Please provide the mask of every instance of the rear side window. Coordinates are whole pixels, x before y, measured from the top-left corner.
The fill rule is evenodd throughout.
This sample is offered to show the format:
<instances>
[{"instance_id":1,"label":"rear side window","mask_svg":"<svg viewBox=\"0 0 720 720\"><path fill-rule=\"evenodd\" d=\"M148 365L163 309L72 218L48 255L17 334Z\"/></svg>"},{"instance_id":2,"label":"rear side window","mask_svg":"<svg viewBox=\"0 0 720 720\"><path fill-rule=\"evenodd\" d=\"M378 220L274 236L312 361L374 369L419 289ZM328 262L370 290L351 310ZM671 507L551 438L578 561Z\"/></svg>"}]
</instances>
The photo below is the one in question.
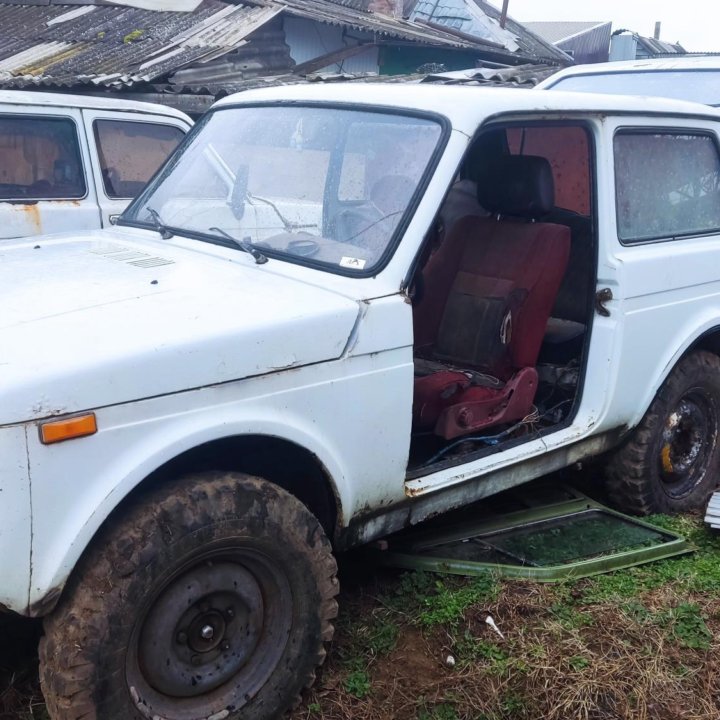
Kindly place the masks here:
<instances>
[{"instance_id":1,"label":"rear side window","mask_svg":"<svg viewBox=\"0 0 720 720\"><path fill-rule=\"evenodd\" d=\"M10 200L75 199L84 197L86 193L85 179L80 154L76 124L69 118L48 118L35 116L7 115L0 117L0 200Z\"/></svg>"},{"instance_id":2,"label":"rear side window","mask_svg":"<svg viewBox=\"0 0 720 720\"><path fill-rule=\"evenodd\" d=\"M615 136L614 145L618 234L624 244L716 232L720 231L720 157L716 143L711 136L699 133L624 131Z\"/></svg>"},{"instance_id":3,"label":"rear side window","mask_svg":"<svg viewBox=\"0 0 720 720\"><path fill-rule=\"evenodd\" d=\"M178 127L163 124L117 120L97 120L94 124L94 128L105 192L109 198L127 199L135 197L139 193L184 137L184 132Z\"/></svg>"},{"instance_id":4,"label":"rear side window","mask_svg":"<svg viewBox=\"0 0 720 720\"><path fill-rule=\"evenodd\" d=\"M590 215L591 203L591 191L590 142L586 129L579 126L564 125L562 126L534 126L510 128L507 132L508 149L512 155L534 155L546 158L549 162L553 172L555 191L555 206L585 216Z\"/></svg>"}]
</instances>

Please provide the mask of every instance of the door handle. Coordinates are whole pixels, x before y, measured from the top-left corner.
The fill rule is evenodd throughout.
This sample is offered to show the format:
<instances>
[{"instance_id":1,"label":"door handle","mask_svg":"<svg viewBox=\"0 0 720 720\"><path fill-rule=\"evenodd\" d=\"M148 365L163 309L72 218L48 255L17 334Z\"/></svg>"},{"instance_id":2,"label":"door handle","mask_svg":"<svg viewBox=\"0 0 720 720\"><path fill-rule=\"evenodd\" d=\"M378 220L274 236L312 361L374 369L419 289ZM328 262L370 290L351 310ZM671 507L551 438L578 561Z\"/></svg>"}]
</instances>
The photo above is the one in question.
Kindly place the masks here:
<instances>
[{"instance_id":1,"label":"door handle","mask_svg":"<svg viewBox=\"0 0 720 720\"><path fill-rule=\"evenodd\" d=\"M605 317L610 317L610 311L605 306L605 304L613 299L613 294L611 288L604 288L596 292L595 303L597 313Z\"/></svg>"}]
</instances>

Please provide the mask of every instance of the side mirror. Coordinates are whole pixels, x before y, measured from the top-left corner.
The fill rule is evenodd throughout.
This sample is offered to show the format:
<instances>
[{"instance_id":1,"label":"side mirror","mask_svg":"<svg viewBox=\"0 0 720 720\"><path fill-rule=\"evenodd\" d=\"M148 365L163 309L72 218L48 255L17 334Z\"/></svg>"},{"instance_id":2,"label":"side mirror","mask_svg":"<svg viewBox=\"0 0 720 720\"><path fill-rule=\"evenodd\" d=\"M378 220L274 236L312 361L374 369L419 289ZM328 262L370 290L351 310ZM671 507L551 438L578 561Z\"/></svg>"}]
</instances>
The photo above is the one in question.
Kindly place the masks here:
<instances>
[{"instance_id":1,"label":"side mirror","mask_svg":"<svg viewBox=\"0 0 720 720\"><path fill-rule=\"evenodd\" d=\"M237 169L235 175L235 182L232 189L230 201L230 209L237 220L241 220L244 215L248 189L249 169L248 165L240 165Z\"/></svg>"}]
</instances>

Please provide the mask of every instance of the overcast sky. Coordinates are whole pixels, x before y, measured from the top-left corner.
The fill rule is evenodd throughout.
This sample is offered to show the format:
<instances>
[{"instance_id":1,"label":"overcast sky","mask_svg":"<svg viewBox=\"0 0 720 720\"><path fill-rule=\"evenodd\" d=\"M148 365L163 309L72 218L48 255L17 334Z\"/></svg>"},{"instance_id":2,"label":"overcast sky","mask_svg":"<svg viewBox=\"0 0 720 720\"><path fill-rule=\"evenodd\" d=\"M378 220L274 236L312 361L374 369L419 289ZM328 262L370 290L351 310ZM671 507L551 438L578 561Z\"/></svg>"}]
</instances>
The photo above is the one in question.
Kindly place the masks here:
<instances>
[{"instance_id":1,"label":"overcast sky","mask_svg":"<svg viewBox=\"0 0 720 720\"><path fill-rule=\"evenodd\" d=\"M509 0L509 14L518 21L596 20L613 22L613 30L624 28L652 37L656 20L662 22L661 39L670 42L680 42L687 50L697 52L720 52L720 0L518 0ZM490 0L498 7L502 7L502 0Z\"/></svg>"}]
</instances>

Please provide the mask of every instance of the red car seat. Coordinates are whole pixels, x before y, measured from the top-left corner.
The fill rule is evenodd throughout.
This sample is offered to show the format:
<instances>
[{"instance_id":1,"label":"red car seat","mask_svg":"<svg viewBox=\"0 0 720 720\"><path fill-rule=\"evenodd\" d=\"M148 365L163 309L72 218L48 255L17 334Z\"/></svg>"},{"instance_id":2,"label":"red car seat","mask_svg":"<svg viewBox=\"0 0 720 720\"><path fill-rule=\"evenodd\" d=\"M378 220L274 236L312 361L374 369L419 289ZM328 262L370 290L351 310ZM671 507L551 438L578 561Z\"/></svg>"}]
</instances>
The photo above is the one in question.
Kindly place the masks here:
<instances>
[{"instance_id":1,"label":"red car seat","mask_svg":"<svg viewBox=\"0 0 720 720\"><path fill-rule=\"evenodd\" d=\"M456 222L423 270L424 295L414 310L415 346L421 360L417 363L413 414L416 429L431 429L448 440L491 426L519 420L530 414L537 388L536 364L547 322L567 265L570 247L570 230L564 226L534 221L552 210L554 205L554 187L551 167L545 158L530 156L506 156L488 165L478 183L478 200L493 215L489 218L467 216ZM437 361L452 369L436 371Z\"/></svg>"}]
</instances>

